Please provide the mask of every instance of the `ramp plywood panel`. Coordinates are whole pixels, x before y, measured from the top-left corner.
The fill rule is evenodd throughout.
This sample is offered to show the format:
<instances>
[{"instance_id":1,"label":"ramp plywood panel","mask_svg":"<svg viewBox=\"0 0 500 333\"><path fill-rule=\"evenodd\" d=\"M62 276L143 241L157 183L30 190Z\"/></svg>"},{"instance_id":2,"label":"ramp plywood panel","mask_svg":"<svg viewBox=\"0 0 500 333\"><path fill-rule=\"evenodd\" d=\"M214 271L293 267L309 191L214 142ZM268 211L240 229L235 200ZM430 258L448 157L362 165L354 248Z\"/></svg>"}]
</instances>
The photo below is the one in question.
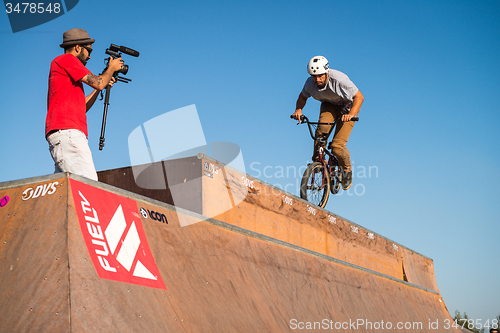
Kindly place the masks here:
<instances>
[{"instance_id":1,"label":"ramp plywood panel","mask_svg":"<svg viewBox=\"0 0 500 333\"><path fill-rule=\"evenodd\" d=\"M414 284L422 286L426 286L430 289L439 292L434 272L434 264L432 260L416 254L415 253L404 248L402 248L402 252L403 266L407 280Z\"/></svg>"},{"instance_id":2,"label":"ramp plywood panel","mask_svg":"<svg viewBox=\"0 0 500 333\"><path fill-rule=\"evenodd\" d=\"M9 202L0 209L0 332L67 332L70 328L69 288L70 284L68 271L67 232L67 178L48 180L15 188L0 190L0 198L9 197Z\"/></svg>"}]
</instances>

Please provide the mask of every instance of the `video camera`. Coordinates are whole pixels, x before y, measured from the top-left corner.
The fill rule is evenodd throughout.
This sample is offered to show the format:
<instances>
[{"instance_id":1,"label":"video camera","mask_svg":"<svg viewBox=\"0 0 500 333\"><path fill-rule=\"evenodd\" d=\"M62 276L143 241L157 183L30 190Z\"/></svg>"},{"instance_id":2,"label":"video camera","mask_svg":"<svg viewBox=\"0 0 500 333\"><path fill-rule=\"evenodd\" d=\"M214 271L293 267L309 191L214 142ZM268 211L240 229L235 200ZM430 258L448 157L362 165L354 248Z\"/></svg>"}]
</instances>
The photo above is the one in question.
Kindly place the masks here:
<instances>
[{"instance_id":1,"label":"video camera","mask_svg":"<svg viewBox=\"0 0 500 333\"><path fill-rule=\"evenodd\" d=\"M105 53L113 58L120 58L122 55L122 53L136 57L139 57L139 52L124 46L118 46L112 43ZM127 83L132 80L124 78L117 76L120 74L126 75L128 71L129 67L128 65L124 64L121 70L114 72L113 77L115 77L118 81ZM109 63L110 58L107 58L107 63L103 73L107 70Z\"/></svg>"},{"instance_id":2,"label":"video camera","mask_svg":"<svg viewBox=\"0 0 500 333\"><path fill-rule=\"evenodd\" d=\"M139 57L139 52L124 46L118 46L112 43L105 53L111 57L105 59L107 62L105 68L101 74L107 70L109 66L109 61L113 58L120 58L123 52L124 53L135 57ZM99 145L99 150L102 150L104 146L104 136L107 116L107 112L109 104L110 88L109 84L106 88L106 94L104 104L103 120L102 123L100 140ZM124 64L120 70L113 73L113 77L118 81L128 83L132 80L127 78L117 76L120 74L126 75L130 66ZM102 96L102 90L101 92L101 98Z\"/></svg>"}]
</instances>

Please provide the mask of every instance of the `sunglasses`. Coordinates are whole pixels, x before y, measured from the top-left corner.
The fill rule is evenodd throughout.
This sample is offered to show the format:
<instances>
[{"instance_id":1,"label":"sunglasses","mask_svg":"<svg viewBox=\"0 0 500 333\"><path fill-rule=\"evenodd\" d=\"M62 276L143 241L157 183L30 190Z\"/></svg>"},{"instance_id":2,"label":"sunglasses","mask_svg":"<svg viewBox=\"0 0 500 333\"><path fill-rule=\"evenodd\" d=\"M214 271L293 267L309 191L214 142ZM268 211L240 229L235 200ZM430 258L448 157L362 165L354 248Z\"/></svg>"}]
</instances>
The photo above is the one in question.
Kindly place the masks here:
<instances>
[{"instance_id":1,"label":"sunglasses","mask_svg":"<svg viewBox=\"0 0 500 333\"><path fill-rule=\"evenodd\" d=\"M90 56L93 50L94 49L87 47L89 46L81 45L80 46L88 51L89 55Z\"/></svg>"}]
</instances>

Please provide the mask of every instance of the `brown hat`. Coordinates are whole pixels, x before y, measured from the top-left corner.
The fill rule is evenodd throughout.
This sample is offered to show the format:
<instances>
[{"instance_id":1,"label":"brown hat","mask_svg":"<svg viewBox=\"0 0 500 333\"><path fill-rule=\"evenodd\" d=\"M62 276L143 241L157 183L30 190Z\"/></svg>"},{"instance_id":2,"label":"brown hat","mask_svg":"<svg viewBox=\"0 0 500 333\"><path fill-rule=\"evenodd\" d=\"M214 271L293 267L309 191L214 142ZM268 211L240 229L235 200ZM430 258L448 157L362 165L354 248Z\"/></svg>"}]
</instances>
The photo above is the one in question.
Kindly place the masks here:
<instances>
[{"instance_id":1,"label":"brown hat","mask_svg":"<svg viewBox=\"0 0 500 333\"><path fill-rule=\"evenodd\" d=\"M61 46L59 47L64 48L68 46L81 44L84 45L91 44L95 42L95 40L90 38L88 33L85 30L77 28L75 28L67 31L63 33L63 43L59 45Z\"/></svg>"}]
</instances>

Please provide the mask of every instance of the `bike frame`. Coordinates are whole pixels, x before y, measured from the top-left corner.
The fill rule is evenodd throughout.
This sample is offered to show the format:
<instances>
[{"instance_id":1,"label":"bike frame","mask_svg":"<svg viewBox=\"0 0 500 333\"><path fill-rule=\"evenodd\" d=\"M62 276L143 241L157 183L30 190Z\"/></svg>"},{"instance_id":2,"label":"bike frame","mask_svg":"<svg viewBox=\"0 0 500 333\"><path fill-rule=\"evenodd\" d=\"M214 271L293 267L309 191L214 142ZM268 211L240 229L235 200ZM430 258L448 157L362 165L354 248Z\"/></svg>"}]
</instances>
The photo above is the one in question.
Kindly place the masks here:
<instances>
[{"instance_id":1,"label":"bike frame","mask_svg":"<svg viewBox=\"0 0 500 333\"><path fill-rule=\"evenodd\" d=\"M328 143L328 139L330 136L338 120L337 118L333 123L310 122L306 116L302 115L301 120L305 122L308 126L309 131L312 139L316 142L315 132L313 135L312 126L310 125L330 125L331 127L328 133L325 138L324 142L319 141L319 148L318 146L319 154L319 159L320 161L328 172L331 178L333 165L334 166L338 165L338 161L336 157L326 148ZM329 157L327 162L326 159L325 152L328 157ZM322 186L324 187L324 177Z\"/></svg>"},{"instance_id":2,"label":"bike frame","mask_svg":"<svg viewBox=\"0 0 500 333\"><path fill-rule=\"evenodd\" d=\"M341 188L343 175L343 171L339 164L337 157L330 151L334 138L329 142L327 141L340 118L331 123L315 122L310 122L306 116L301 115L299 124L302 122L308 125L310 136L314 140L317 151L317 159L311 164L309 164L302 178L301 187L301 198L313 202L321 207L325 206L330 192L333 194L337 194ZM326 135L316 136L317 130L317 126L313 125L326 125L331 127ZM352 117L350 121L358 121L359 117ZM313 126L316 131L313 133Z\"/></svg>"}]
</instances>

